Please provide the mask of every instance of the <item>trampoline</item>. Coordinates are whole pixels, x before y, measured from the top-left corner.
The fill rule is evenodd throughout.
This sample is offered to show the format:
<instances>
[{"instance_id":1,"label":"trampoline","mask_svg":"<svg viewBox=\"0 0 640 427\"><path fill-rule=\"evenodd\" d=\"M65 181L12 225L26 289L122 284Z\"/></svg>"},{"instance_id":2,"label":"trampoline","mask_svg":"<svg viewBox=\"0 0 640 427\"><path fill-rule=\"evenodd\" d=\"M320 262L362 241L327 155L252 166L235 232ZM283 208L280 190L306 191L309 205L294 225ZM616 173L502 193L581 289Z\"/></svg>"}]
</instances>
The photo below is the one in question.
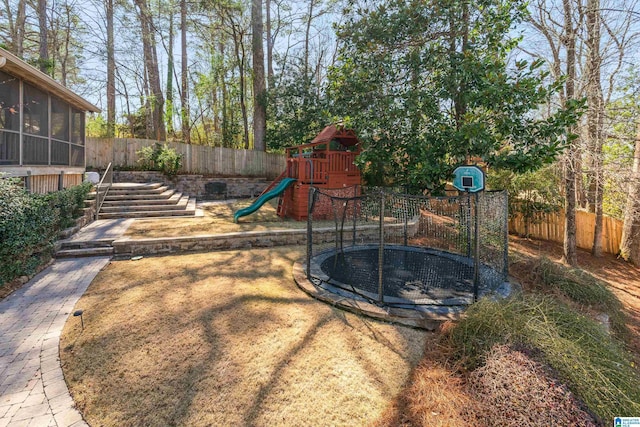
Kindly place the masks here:
<instances>
[{"instance_id":1,"label":"trampoline","mask_svg":"<svg viewBox=\"0 0 640 427\"><path fill-rule=\"evenodd\" d=\"M299 267L301 272L296 280L305 290L335 304L357 309L369 305L370 310L387 314L386 319L394 321L394 314L402 313L402 317L442 319L457 315L480 298L487 296L507 296L512 289L508 282L506 192L488 193L474 196L462 195L443 197L414 196L381 189L356 188L351 190L339 189L335 193L325 190L312 189L308 221L307 258ZM417 317L407 312L418 313Z\"/></svg>"}]
</instances>

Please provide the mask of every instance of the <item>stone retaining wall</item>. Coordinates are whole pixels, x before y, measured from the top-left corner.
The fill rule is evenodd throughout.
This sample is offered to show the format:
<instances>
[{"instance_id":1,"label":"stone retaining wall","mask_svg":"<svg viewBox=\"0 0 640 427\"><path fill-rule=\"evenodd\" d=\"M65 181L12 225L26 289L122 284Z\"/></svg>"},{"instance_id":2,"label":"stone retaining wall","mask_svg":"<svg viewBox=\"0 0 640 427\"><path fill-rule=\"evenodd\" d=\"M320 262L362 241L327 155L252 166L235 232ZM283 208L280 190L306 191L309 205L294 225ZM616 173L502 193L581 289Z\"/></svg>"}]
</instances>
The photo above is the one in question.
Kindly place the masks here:
<instances>
[{"instance_id":1,"label":"stone retaining wall","mask_svg":"<svg viewBox=\"0 0 640 427\"><path fill-rule=\"evenodd\" d=\"M119 258L140 255L156 255L176 253L221 250L245 249L261 247L269 247L291 245L303 245L306 241L306 229L298 229L294 230L279 230L271 232L267 231L227 233L222 235L208 235L181 237L136 239L122 238L113 242L115 256ZM324 232L334 235L336 231L328 229Z\"/></svg>"},{"instance_id":2,"label":"stone retaining wall","mask_svg":"<svg viewBox=\"0 0 640 427\"><path fill-rule=\"evenodd\" d=\"M160 255L178 253L259 248L281 246L291 246L307 244L307 229L289 229L284 230L238 232L215 235L208 235L177 237L133 239L127 237L116 240L112 243L115 256L119 258L126 258L139 255ZM313 230L313 243L318 245L335 242L336 233L334 228L322 228ZM376 241L379 233L377 225L359 227L359 235L361 239ZM385 227L385 236L397 235L403 231L403 224L393 224Z\"/></svg>"},{"instance_id":3,"label":"stone retaining wall","mask_svg":"<svg viewBox=\"0 0 640 427\"><path fill-rule=\"evenodd\" d=\"M256 197L268 186L270 182L264 178L225 178L211 177L200 175L179 175L171 179L159 172L149 171L114 171L113 176L114 182L130 182L139 183L160 182L173 188L182 193L201 200L213 200Z\"/></svg>"}]
</instances>

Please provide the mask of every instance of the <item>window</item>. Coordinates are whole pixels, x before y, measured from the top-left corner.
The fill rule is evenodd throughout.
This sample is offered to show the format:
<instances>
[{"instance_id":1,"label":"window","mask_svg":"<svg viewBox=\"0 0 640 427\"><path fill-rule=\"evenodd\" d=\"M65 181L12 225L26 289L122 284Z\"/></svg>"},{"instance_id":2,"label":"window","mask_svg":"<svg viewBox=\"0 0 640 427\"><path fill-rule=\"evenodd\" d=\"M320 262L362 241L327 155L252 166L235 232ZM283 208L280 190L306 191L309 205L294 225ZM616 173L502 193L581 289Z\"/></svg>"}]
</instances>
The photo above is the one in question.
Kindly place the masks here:
<instances>
[{"instance_id":1,"label":"window","mask_svg":"<svg viewBox=\"0 0 640 427\"><path fill-rule=\"evenodd\" d=\"M63 141L69 141L69 105L57 98L53 97L51 99L51 124L52 138Z\"/></svg>"},{"instance_id":2,"label":"window","mask_svg":"<svg viewBox=\"0 0 640 427\"><path fill-rule=\"evenodd\" d=\"M28 134L39 136L48 137L48 95L45 93L23 82L23 108L24 132Z\"/></svg>"},{"instance_id":3,"label":"window","mask_svg":"<svg viewBox=\"0 0 640 427\"><path fill-rule=\"evenodd\" d=\"M9 75L0 71L0 129L20 131L19 110L19 82L18 78Z\"/></svg>"}]
</instances>

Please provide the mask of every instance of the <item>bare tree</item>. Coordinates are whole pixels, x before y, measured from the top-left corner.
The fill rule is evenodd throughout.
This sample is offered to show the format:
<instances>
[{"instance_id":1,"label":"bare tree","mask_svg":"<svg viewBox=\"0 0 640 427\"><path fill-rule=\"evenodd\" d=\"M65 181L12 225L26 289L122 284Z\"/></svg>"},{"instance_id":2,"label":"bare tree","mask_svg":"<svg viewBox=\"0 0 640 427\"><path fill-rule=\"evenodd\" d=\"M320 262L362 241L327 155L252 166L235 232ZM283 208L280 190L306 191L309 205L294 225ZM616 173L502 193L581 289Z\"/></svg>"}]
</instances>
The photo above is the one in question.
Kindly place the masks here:
<instances>
[{"instance_id":1,"label":"bare tree","mask_svg":"<svg viewBox=\"0 0 640 427\"><path fill-rule=\"evenodd\" d=\"M265 139L266 127L266 98L265 79L264 60L263 37L264 32L263 27L262 4L262 0L252 0L252 10L251 14L252 36L253 72L253 126L254 150L266 151Z\"/></svg>"},{"instance_id":2,"label":"bare tree","mask_svg":"<svg viewBox=\"0 0 640 427\"><path fill-rule=\"evenodd\" d=\"M637 122L634 156L631 179L629 185L627 201L624 218L622 238L620 248L620 256L625 260L630 261L636 265L640 266L640 118Z\"/></svg>"},{"instance_id":3,"label":"bare tree","mask_svg":"<svg viewBox=\"0 0 640 427\"><path fill-rule=\"evenodd\" d=\"M19 57L23 57L25 36L26 14L26 0L20 0L18 1L14 20L14 14L12 9L12 5L8 0L4 0L4 16L6 17L8 29L8 41L7 46L9 51Z\"/></svg>"},{"instance_id":4,"label":"bare tree","mask_svg":"<svg viewBox=\"0 0 640 427\"><path fill-rule=\"evenodd\" d=\"M48 41L47 22L47 4L46 0L38 0L38 8L37 10L39 26L39 67L42 72L49 74L51 70L49 59Z\"/></svg>"},{"instance_id":5,"label":"bare tree","mask_svg":"<svg viewBox=\"0 0 640 427\"><path fill-rule=\"evenodd\" d=\"M576 215L576 196L575 187L577 163L576 148L575 140L571 140L564 156L565 213L565 227L563 247L564 261L573 266L577 265ZM566 101L575 99L576 65L576 29L573 19L573 6L571 0L563 0L564 21L562 43L566 50L566 70L565 97ZM576 130L573 126L569 130L570 133L574 134Z\"/></svg>"},{"instance_id":6,"label":"bare tree","mask_svg":"<svg viewBox=\"0 0 640 427\"><path fill-rule=\"evenodd\" d=\"M595 213L595 220L594 239L592 250L593 256L602 256L603 197L604 183L602 178L603 160L602 156L604 119L605 109L601 81L602 56L600 52L601 30L600 0L587 0L586 9L586 46L587 52L585 73L587 102L588 108L586 113L587 117L587 141L590 164L590 170L592 177L588 190L588 199L591 211Z\"/></svg>"},{"instance_id":7,"label":"bare tree","mask_svg":"<svg viewBox=\"0 0 640 427\"><path fill-rule=\"evenodd\" d=\"M148 91L145 103L150 111L150 136L158 140L166 140L166 134L163 117L164 105L164 99L161 86L158 65L155 36L155 29L152 18L146 0L134 0L138 10L138 15L141 25L146 82L145 87Z\"/></svg>"},{"instance_id":8,"label":"bare tree","mask_svg":"<svg viewBox=\"0 0 640 427\"><path fill-rule=\"evenodd\" d=\"M274 76L273 61L273 48L274 42L272 30L271 7L271 0L265 0L266 20L266 35L267 57L267 76L268 86L271 90L273 83Z\"/></svg>"},{"instance_id":9,"label":"bare tree","mask_svg":"<svg viewBox=\"0 0 640 427\"><path fill-rule=\"evenodd\" d=\"M186 0L180 0L181 50L181 126L184 143L191 144L191 134L189 102L188 69L188 56L187 33L187 5Z\"/></svg>"},{"instance_id":10,"label":"bare tree","mask_svg":"<svg viewBox=\"0 0 640 427\"><path fill-rule=\"evenodd\" d=\"M107 39L106 50L107 48L107 85L106 89L107 105L107 134L110 138L115 136L116 112L116 106L115 65L114 20L114 0L105 0L106 27Z\"/></svg>"}]
</instances>

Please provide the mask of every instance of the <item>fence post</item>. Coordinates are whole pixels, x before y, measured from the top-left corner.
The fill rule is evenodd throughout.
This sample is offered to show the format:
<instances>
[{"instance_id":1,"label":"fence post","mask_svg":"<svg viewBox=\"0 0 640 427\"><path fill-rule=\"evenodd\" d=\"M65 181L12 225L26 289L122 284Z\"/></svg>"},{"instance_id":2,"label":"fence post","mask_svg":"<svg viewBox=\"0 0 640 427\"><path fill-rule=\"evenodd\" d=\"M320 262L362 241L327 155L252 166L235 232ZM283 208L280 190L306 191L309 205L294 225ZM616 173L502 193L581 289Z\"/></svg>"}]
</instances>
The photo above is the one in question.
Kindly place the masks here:
<instances>
[{"instance_id":1,"label":"fence post","mask_svg":"<svg viewBox=\"0 0 640 427\"><path fill-rule=\"evenodd\" d=\"M58 178L58 191L60 191L64 189L64 171L61 171Z\"/></svg>"}]
</instances>

